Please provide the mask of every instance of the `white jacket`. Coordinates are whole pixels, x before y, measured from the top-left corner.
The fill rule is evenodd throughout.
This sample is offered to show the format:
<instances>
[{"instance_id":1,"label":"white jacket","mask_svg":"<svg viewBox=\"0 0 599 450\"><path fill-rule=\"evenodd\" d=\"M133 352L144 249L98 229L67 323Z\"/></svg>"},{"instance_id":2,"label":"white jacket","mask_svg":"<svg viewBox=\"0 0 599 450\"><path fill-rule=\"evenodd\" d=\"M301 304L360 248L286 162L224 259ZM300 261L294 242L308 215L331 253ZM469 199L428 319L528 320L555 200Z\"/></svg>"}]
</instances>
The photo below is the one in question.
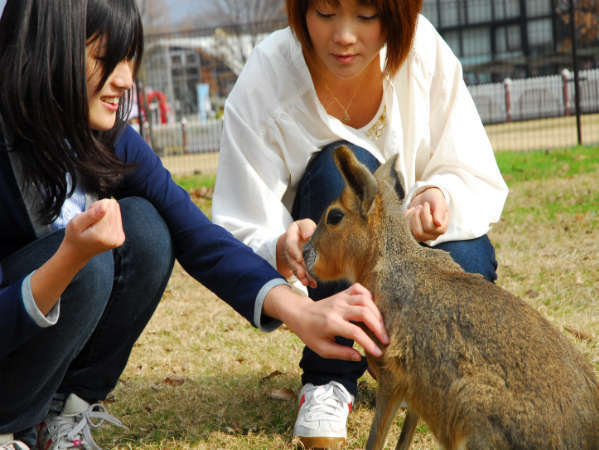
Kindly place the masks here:
<instances>
[{"instance_id":1,"label":"white jacket","mask_svg":"<svg viewBox=\"0 0 599 450\"><path fill-rule=\"evenodd\" d=\"M214 221L223 226L276 267L276 240L293 221L290 213L298 184L312 155L325 145L342 138L367 149L381 162L399 152L398 171L404 181L407 193L406 205L415 194L428 186L438 186L444 193L451 209L448 231L430 244L475 238L488 232L490 224L499 220L508 191L496 163L491 145L463 79L460 63L429 21L420 16L412 49L398 72L384 80L383 100L386 104L387 118L383 152L361 131L347 126L328 114L318 99L299 43L289 28L274 32L257 46L247 62L225 104L224 124L212 211ZM383 48L380 62L385 60Z\"/></svg>"}]
</instances>

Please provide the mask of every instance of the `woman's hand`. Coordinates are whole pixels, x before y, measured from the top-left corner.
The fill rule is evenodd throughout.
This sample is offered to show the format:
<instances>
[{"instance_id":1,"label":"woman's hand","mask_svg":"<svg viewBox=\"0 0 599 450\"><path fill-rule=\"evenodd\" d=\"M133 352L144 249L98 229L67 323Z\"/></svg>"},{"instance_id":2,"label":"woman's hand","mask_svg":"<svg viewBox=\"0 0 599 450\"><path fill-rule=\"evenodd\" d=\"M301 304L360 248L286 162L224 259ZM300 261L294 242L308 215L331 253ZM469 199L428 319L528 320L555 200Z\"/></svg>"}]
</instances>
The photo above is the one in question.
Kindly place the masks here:
<instances>
[{"instance_id":1,"label":"woman's hand","mask_svg":"<svg viewBox=\"0 0 599 450\"><path fill-rule=\"evenodd\" d=\"M302 252L304 244L309 240L316 228L316 224L310 219L303 219L294 222L290 225L287 231L278 238L276 246L276 257L277 269L284 277L288 278L294 275L305 286L316 287L317 283L309 274L305 265Z\"/></svg>"},{"instance_id":2,"label":"woman's hand","mask_svg":"<svg viewBox=\"0 0 599 450\"><path fill-rule=\"evenodd\" d=\"M267 295L263 307L264 313L271 317L281 320L310 348L322 357L358 361L363 357L358 350L335 342L335 336L341 336L353 340L363 347L365 351L377 357L382 355L381 349L356 322L360 322L366 325L383 345L387 345L389 340L383 324L382 316L375 304L369 291L356 282L349 288L330 297L316 302L294 292L287 286L278 286L272 289Z\"/></svg>"},{"instance_id":3,"label":"woman's hand","mask_svg":"<svg viewBox=\"0 0 599 450\"><path fill-rule=\"evenodd\" d=\"M89 209L73 218L66 227L64 239L58 249L31 277L31 288L34 299L40 311L45 315L51 310L77 273L83 268L91 258L98 254L122 245L125 240L121 216L120 207L117 201L112 199L103 199L92 204Z\"/></svg>"},{"instance_id":4,"label":"woman's hand","mask_svg":"<svg viewBox=\"0 0 599 450\"><path fill-rule=\"evenodd\" d=\"M93 203L86 211L74 217L67 226L65 232L64 245L70 247L74 255L79 255L82 261L86 262L94 256L117 247L123 244L125 240L125 235L123 229L120 207L117 201L113 199L103 199Z\"/></svg>"},{"instance_id":5,"label":"woman's hand","mask_svg":"<svg viewBox=\"0 0 599 450\"><path fill-rule=\"evenodd\" d=\"M435 187L430 187L414 197L405 213L412 233L418 242L436 239L447 231L449 220L449 207L441 190Z\"/></svg>"}]
</instances>

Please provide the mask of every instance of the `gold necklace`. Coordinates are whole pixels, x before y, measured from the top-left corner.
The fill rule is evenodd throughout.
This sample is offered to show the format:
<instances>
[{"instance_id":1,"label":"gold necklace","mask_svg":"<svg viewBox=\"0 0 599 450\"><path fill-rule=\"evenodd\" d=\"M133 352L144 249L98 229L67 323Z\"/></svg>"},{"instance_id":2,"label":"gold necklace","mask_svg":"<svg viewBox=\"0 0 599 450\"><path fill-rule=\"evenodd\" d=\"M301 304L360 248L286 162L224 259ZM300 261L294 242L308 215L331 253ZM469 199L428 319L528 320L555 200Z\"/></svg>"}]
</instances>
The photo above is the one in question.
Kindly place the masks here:
<instances>
[{"instance_id":1,"label":"gold necklace","mask_svg":"<svg viewBox=\"0 0 599 450\"><path fill-rule=\"evenodd\" d=\"M383 105L383 109L377 120L375 122L369 129L366 134L370 139L377 140L381 137L384 131L386 123L386 105Z\"/></svg>"},{"instance_id":2,"label":"gold necklace","mask_svg":"<svg viewBox=\"0 0 599 450\"><path fill-rule=\"evenodd\" d=\"M351 117L349 111L354 100L359 90L359 86L355 91L347 105L348 106L344 106L340 101L334 94L328 85L326 81L324 83L325 89L329 92L333 99L340 107L344 111L343 120L346 123L351 121Z\"/></svg>"}]
</instances>

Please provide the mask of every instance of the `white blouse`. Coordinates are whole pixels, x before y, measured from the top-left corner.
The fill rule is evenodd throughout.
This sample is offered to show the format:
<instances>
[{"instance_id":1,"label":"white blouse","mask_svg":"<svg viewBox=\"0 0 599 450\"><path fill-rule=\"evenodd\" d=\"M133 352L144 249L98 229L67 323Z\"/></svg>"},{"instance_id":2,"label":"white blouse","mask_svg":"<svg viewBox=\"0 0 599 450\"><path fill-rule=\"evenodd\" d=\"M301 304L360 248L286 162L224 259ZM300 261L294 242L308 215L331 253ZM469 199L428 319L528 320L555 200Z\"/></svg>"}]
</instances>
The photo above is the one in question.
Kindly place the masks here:
<instances>
[{"instance_id":1,"label":"white blouse","mask_svg":"<svg viewBox=\"0 0 599 450\"><path fill-rule=\"evenodd\" d=\"M430 244L475 238L488 232L490 224L499 220L508 191L496 163L491 145L471 97L463 80L461 64L428 20L420 15L412 49L396 75L383 79L383 96L386 124L383 135L369 137L366 128L354 129L328 114L318 99L299 43L289 28L274 32L257 46L246 64L225 104L224 124L212 211L214 222L223 226L276 267L276 241L293 221L290 213L298 184L312 155L326 144L343 139L365 148L381 162L399 152L398 170L407 192L405 206L414 195L429 186L439 187L444 193L451 209L448 231ZM383 48L380 60L383 65L386 57Z\"/></svg>"}]
</instances>

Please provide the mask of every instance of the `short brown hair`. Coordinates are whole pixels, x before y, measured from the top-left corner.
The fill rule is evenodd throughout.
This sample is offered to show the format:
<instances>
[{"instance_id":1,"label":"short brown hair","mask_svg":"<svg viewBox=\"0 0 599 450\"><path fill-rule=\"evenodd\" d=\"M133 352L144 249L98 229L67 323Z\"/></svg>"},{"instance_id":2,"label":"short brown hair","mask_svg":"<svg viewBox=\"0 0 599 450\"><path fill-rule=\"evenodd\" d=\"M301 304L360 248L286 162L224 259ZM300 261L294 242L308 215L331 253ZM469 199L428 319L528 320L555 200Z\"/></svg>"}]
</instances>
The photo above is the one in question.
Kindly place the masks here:
<instances>
[{"instance_id":1,"label":"short brown hair","mask_svg":"<svg viewBox=\"0 0 599 450\"><path fill-rule=\"evenodd\" d=\"M380 14L383 30L386 36L387 51L385 65L385 71L390 74L394 74L400 67L410 50L415 32L416 25L422 5L422 0L359 0L375 7ZM286 0L286 5L289 25L304 49L311 49L312 45L306 23L306 15L310 2L315 0Z\"/></svg>"}]
</instances>

